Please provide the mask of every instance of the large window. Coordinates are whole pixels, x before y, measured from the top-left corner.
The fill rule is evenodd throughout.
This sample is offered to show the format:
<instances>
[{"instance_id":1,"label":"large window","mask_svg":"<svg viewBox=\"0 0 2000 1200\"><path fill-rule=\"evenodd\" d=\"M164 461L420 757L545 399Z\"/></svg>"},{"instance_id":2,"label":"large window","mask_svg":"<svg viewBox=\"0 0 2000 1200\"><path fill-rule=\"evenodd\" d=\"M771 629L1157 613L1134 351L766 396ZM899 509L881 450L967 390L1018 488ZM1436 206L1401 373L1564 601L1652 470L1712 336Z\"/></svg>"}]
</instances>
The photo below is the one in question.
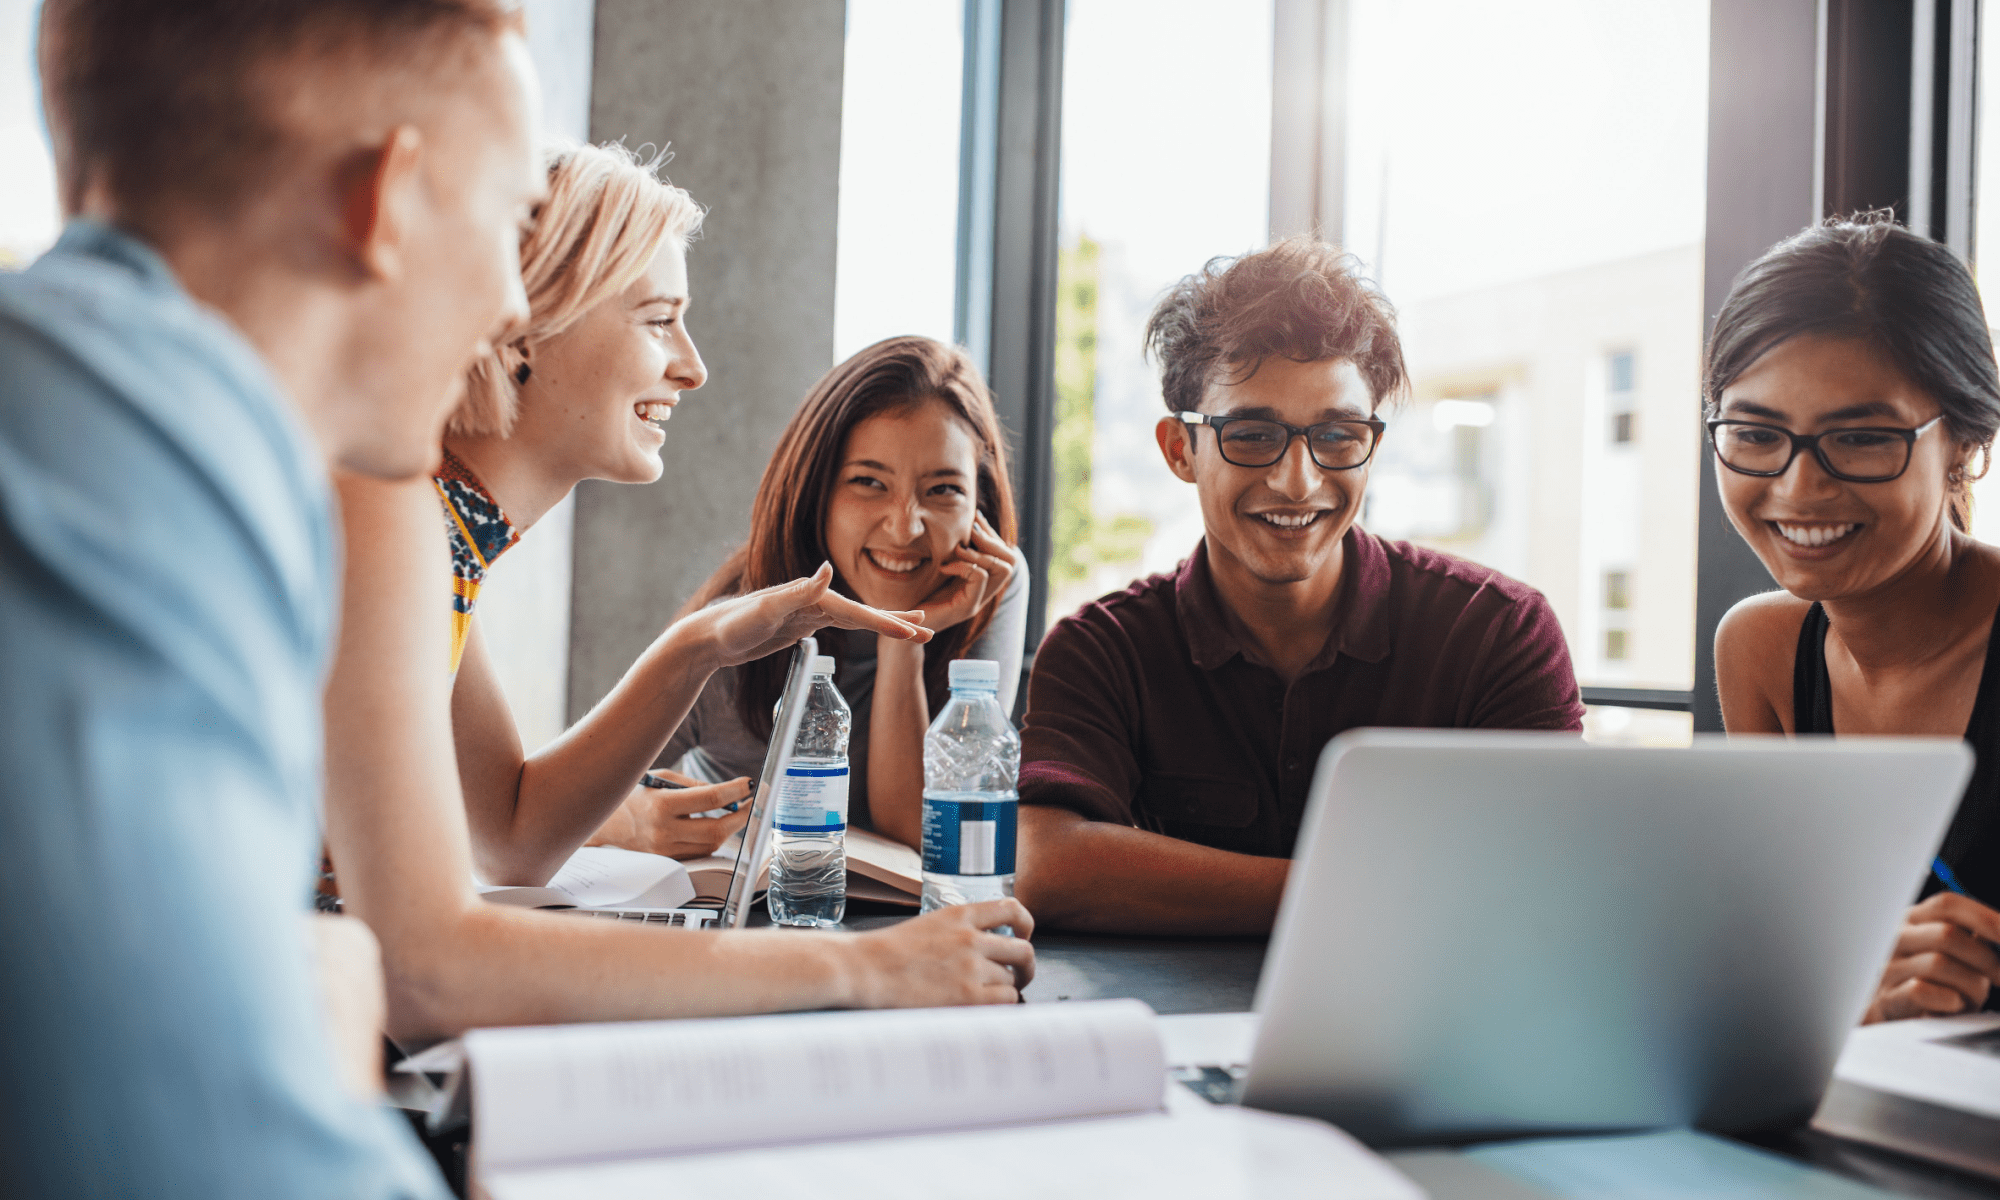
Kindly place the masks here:
<instances>
[{"instance_id":1,"label":"large window","mask_svg":"<svg viewBox=\"0 0 2000 1200\"><path fill-rule=\"evenodd\" d=\"M884 337L914 334L952 341L954 329L963 42L961 6L933 0L849 0L844 64L834 323L835 359L840 360Z\"/></svg>"},{"instance_id":2,"label":"large window","mask_svg":"<svg viewBox=\"0 0 2000 1200\"><path fill-rule=\"evenodd\" d=\"M1562 622L1579 677L1585 684L1684 690L1692 686L1708 20L1705 0L1610 6L1587 0L1528 0L1501 6L1479 0L1353 0L1351 21L1345 238L1396 303L1412 380L1411 403L1393 415L1374 470L1364 524L1379 535L1403 537L1493 566L1544 591ZM1590 732L1652 740L1685 737L1686 714L1593 710Z\"/></svg>"},{"instance_id":3,"label":"large window","mask_svg":"<svg viewBox=\"0 0 2000 1200\"><path fill-rule=\"evenodd\" d=\"M1984 82L1978 92L1975 200L1983 201L1975 207L1973 245L1974 267L1989 328L2000 324L2000 189L2000 133L2000 34L1988 20L2000 17L2000 8L1989 2L1981 4L1980 25L1981 32L1977 78ZM2000 471L1990 471L1973 486L1972 534L1987 543L2000 543Z\"/></svg>"},{"instance_id":4,"label":"large window","mask_svg":"<svg viewBox=\"0 0 2000 1200\"><path fill-rule=\"evenodd\" d=\"M1047 614L1051 621L1136 577L1169 569L1192 549L1203 529L1193 488L1175 478L1161 460L1152 429L1164 410L1156 370L1143 356L1145 318L1166 288L1213 256L1242 254L1265 244L1269 201L1273 13L1269 1L1217 4L1202 0L1158 0L1139 7L1126 0L1069 0L1062 86L1060 233L1056 318L1052 547Z\"/></svg>"}]
</instances>

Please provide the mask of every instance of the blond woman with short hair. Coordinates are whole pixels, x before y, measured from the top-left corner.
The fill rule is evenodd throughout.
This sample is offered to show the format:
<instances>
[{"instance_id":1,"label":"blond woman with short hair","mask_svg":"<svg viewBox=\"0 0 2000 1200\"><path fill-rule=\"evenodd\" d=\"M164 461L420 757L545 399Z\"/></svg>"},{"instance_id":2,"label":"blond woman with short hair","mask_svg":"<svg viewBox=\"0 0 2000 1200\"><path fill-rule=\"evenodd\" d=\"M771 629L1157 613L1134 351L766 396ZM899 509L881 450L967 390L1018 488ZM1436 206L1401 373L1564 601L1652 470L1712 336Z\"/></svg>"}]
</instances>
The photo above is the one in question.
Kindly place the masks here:
<instances>
[{"instance_id":1,"label":"blond woman with short hair","mask_svg":"<svg viewBox=\"0 0 2000 1200\"><path fill-rule=\"evenodd\" d=\"M943 910L874 933L705 932L627 926L482 905L469 885L474 863L490 883L540 884L623 803L717 669L761 658L826 625L923 642L922 613L885 613L829 591L830 570L705 607L666 628L598 707L545 749L525 754L479 634L474 608L485 567L586 477L641 484L658 478L665 416L707 377L687 327L686 244L701 216L693 202L618 146L567 149L550 160L550 194L521 250L530 319L473 369L435 481L411 487L350 478L340 486L348 543L344 628L328 696L329 840L347 907L376 929L387 969L392 1033L437 1037L475 1026L787 1010L1013 1001L1033 969L1028 943L988 932L1000 924L1031 931L1029 915L1013 900ZM697 794L703 807L744 791L738 782ZM452 565L451 617L443 595L447 559ZM734 822L695 822L726 831Z\"/></svg>"}]
</instances>

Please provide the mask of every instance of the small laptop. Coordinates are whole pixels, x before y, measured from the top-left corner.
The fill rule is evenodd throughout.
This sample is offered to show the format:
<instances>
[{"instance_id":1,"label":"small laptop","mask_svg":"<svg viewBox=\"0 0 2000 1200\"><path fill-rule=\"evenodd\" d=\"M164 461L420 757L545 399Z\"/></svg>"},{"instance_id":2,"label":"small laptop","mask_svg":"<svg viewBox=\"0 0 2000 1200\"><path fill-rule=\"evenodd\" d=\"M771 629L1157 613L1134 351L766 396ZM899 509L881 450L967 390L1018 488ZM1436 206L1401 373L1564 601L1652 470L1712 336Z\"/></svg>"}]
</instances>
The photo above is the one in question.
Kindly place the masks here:
<instances>
[{"instance_id":1,"label":"small laptop","mask_svg":"<svg viewBox=\"0 0 2000 1200\"><path fill-rule=\"evenodd\" d=\"M720 909L689 906L671 909L632 907L612 907L564 910L577 915L675 927L737 929L745 927L754 904L755 883L767 858L775 808L771 801L790 764L811 685L810 665L817 654L817 640L807 636L795 647L774 723L773 734L741 837L729 889Z\"/></svg>"},{"instance_id":2,"label":"small laptop","mask_svg":"<svg viewBox=\"0 0 2000 1200\"><path fill-rule=\"evenodd\" d=\"M1366 730L1338 736L1323 751L1257 996L1259 1019L1241 1097L1250 1106L1323 1117L1376 1146L1693 1125L1725 1133L1797 1125L1811 1117L1848 1032L1858 1022L1972 769L1972 752L1958 739L1698 738L1690 749L1603 748L1560 734Z\"/></svg>"}]
</instances>

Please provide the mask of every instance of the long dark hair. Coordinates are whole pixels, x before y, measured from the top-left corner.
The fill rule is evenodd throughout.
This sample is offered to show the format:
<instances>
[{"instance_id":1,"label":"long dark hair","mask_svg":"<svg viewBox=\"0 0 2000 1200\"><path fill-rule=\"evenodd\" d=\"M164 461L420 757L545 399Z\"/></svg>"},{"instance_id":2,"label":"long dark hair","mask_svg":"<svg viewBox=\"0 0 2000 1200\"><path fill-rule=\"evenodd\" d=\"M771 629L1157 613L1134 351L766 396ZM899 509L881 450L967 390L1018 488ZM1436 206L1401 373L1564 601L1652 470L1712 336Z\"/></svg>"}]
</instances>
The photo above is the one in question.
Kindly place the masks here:
<instances>
[{"instance_id":1,"label":"long dark hair","mask_svg":"<svg viewBox=\"0 0 2000 1200\"><path fill-rule=\"evenodd\" d=\"M1990 464L1991 446L2000 428L2000 372L1979 294L1970 272L1950 249L1893 223L1890 213L1878 210L1829 220L1774 246L1738 274L1712 328L1705 367L1704 402L1710 415L1719 409L1722 393L1770 349L1801 334L1869 341L1886 352L1900 371L1941 404L1946 430L1960 445L1982 449ZM1969 528L1970 496L1961 478L1950 492L1950 517L1957 529Z\"/></svg>"},{"instance_id":2,"label":"long dark hair","mask_svg":"<svg viewBox=\"0 0 2000 1200\"><path fill-rule=\"evenodd\" d=\"M925 337L899 337L877 342L836 366L818 381L782 432L752 504L750 537L709 579L683 609L683 616L721 598L769 587L812 574L828 558L824 538L827 506L836 480L842 449L851 430L865 419L932 401L943 403L966 424L980 444L976 491L977 508L1009 546L1017 541L1016 517L1003 434L989 393L975 365L962 350ZM744 726L763 738L769 736L774 706L782 690L787 654L781 653L744 665L739 675L738 707ZM961 656L992 622L1001 597L995 596L968 620L938 634L927 646L925 676L932 709L946 698L948 662ZM823 630L819 635L824 653L840 655L843 632ZM834 588L851 597L851 586L836 574Z\"/></svg>"}]
</instances>

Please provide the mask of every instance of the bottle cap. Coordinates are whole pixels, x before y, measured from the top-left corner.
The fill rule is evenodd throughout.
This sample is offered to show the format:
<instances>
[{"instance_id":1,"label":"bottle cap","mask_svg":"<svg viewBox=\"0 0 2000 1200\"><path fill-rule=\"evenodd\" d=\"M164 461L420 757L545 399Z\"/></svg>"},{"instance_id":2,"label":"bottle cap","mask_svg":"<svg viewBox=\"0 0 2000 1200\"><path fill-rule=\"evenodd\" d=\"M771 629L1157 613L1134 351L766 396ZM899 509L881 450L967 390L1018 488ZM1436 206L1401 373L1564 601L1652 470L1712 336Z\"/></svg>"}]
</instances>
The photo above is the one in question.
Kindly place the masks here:
<instances>
[{"instance_id":1,"label":"bottle cap","mask_svg":"<svg viewBox=\"0 0 2000 1200\"><path fill-rule=\"evenodd\" d=\"M822 675L831 676L836 672L837 666L836 658L829 655L818 655L813 658L810 667L810 673L814 675Z\"/></svg>"},{"instance_id":2,"label":"bottle cap","mask_svg":"<svg viewBox=\"0 0 2000 1200\"><path fill-rule=\"evenodd\" d=\"M970 688L997 689L999 678L999 664L995 660L972 659L957 659L948 664L948 683L951 688Z\"/></svg>"}]
</instances>

